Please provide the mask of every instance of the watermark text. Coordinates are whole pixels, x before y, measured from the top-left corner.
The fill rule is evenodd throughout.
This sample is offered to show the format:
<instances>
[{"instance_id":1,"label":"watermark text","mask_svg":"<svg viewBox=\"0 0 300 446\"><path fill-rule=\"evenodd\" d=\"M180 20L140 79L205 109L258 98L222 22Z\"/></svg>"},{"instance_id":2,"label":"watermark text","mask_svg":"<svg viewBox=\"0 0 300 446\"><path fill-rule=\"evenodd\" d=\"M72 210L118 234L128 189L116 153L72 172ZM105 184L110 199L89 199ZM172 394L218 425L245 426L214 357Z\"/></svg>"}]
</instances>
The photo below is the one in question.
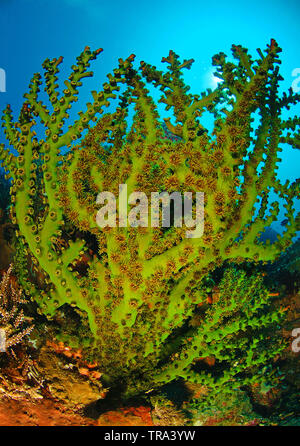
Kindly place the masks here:
<instances>
[{"instance_id":1,"label":"watermark text","mask_svg":"<svg viewBox=\"0 0 300 446\"><path fill-rule=\"evenodd\" d=\"M4 69L2 68L0 68L0 93L2 93L6 92L6 73Z\"/></svg>"},{"instance_id":2,"label":"watermark text","mask_svg":"<svg viewBox=\"0 0 300 446\"><path fill-rule=\"evenodd\" d=\"M292 343L292 351L295 353L299 353L300 351L300 328L295 328L294 330L293 328L292 335L295 338L296 338Z\"/></svg>"},{"instance_id":3,"label":"watermark text","mask_svg":"<svg viewBox=\"0 0 300 446\"><path fill-rule=\"evenodd\" d=\"M105 191L98 194L96 204L102 206L97 213L96 222L100 228L109 227L125 227L129 226L134 227L161 227L165 228L174 227L184 227L189 228L186 232L186 238L198 238L202 237L204 230L204 192L196 192L194 197L192 192L174 192L170 193L166 192L151 192L150 201L144 192L132 192L128 197L127 184L120 184L118 201L113 192ZM117 214L117 200L118 202L118 217ZM130 210L128 214L128 207Z\"/></svg>"},{"instance_id":4,"label":"watermark text","mask_svg":"<svg viewBox=\"0 0 300 446\"><path fill-rule=\"evenodd\" d=\"M300 68L294 68L292 72L292 77L296 77L297 78L293 80L292 85L292 89L294 93L296 93L300 92Z\"/></svg>"}]
</instances>

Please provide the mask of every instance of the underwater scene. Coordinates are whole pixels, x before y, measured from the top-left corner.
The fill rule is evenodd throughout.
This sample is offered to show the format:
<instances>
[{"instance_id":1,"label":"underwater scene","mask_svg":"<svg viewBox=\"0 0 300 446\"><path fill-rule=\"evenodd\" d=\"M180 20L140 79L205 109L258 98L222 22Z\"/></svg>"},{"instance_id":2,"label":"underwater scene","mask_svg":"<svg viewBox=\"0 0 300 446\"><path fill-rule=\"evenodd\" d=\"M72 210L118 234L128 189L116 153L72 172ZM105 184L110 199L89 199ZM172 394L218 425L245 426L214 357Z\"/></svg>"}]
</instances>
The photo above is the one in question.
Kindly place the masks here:
<instances>
[{"instance_id":1,"label":"underwater scene","mask_svg":"<svg viewBox=\"0 0 300 446\"><path fill-rule=\"evenodd\" d=\"M169 0L164 2L88 0L7 0L0 3L0 25L2 37L0 68L0 426L47 426L152 427L151 433L168 426L200 427L209 426L300 426L300 174L300 59L298 50L300 9L297 1L210 2Z\"/></svg>"}]
</instances>

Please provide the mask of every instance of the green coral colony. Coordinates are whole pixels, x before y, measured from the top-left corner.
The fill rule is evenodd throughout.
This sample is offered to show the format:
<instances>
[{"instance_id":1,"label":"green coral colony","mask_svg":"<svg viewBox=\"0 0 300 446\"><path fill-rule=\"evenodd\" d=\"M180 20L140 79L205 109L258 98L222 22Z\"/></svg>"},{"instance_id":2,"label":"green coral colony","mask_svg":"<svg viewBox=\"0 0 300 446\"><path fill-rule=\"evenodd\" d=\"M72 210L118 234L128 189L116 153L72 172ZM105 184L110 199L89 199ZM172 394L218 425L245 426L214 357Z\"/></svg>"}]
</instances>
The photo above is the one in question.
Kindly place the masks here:
<instances>
[{"instance_id":1,"label":"green coral colony","mask_svg":"<svg viewBox=\"0 0 300 446\"><path fill-rule=\"evenodd\" d=\"M191 67L193 60L180 61L172 50L162 61L168 65L165 73L144 62L135 70L133 55L119 63L100 92L92 91L93 100L75 122L67 128L68 111L77 98L82 79L93 74L87 68L102 50L92 51L87 47L78 58L62 93L58 92L57 76L62 58L45 61L43 66L50 109L37 97L43 80L40 74L34 75L17 123L8 105L2 119L8 143L18 152L1 146L0 158L11 180L12 217L26 255L30 255L37 271L44 274L46 284L43 291L24 280L22 285L38 304L40 312L50 318L65 304L75 307L89 321L84 338L77 340L98 363L110 385L122 383L124 397L144 392L177 379L183 379L204 385L211 390L236 388L254 382L265 382L275 372L267 365L283 348L280 342L264 335L264 330L277 328L283 311L274 309L262 277L244 272L237 265L244 261L252 262L273 260L289 246L299 223L293 207L293 200L299 192L299 183L281 183L276 174L281 142L299 149L298 117L283 120L282 111L299 101L299 96L291 91L280 96L278 88L281 77L279 73L278 45L273 39L264 53L258 50L259 59L254 61L242 46L231 47L236 63L228 61L222 52L212 59L218 76L222 81L215 90L193 96L183 81L182 69ZM117 197L119 184L127 184L128 192L143 191L149 196L152 191L203 191L205 195L205 226L203 238L185 238L186 228L99 228L96 223L96 196L101 191L112 191ZM260 234L278 217L279 203L268 204L271 187L285 203L287 224L283 235L274 243L267 246L260 241ZM220 298L201 313L201 305L206 297L202 278L227 260L236 264L226 270L220 285ZM165 118L165 125L177 138L166 138L158 115L157 106L146 88L147 82L163 92L160 100L173 114L175 125ZM214 116L214 128L212 134L200 123L203 112ZM213 356L216 364L209 371L195 363L197 359ZM113 98L119 101L115 111L104 113ZM36 133L43 125L46 139L39 140ZM84 257L88 259L82 272L76 267ZM134 109L133 124L127 124L131 105ZM252 125L255 114L260 114L256 132Z\"/></svg>"}]
</instances>

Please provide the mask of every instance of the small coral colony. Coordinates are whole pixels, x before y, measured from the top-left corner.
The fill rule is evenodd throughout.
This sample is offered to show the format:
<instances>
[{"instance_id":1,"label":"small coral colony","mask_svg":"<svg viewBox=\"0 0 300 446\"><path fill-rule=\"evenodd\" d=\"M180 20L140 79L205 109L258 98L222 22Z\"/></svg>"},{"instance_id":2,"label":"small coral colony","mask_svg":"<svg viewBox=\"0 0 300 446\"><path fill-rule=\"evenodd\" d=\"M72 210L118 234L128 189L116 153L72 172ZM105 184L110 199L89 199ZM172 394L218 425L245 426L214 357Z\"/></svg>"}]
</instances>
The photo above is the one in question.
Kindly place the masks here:
<instances>
[{"instance_id":1,"label":"small coral colony","mask_svg":"<svg viewBox=\"0 0 300 446\"><path fill-rule=\"evenodd\" d=\"M255 61L242 46L232 46L232 58L220 53L213 57L216 74L221 81L215 89L193 95L184 81L183 71L192 67L193 60L182 60L172 51L162 60L167 69L161 71L143 61L136 68L134 55L121 59L100 91L92 91L91 100L75 120L69 116L83 79L92 75L90 64L103 50L92 51L86 47L73 66L63 89L58 86L59 68L63 58L44 61L44 74L34 73L17 121L9 104L4 111L1 120L7 142L0 147L0 159L7 176L1 180L1 195L6 190L6 202L2 204L1 225L1 244L13 266L5 267L0 289L0 328L6 356L13 354L17 362L19 351L43 336L41 327L53 326L59 314L63 321L55 327L55 339L82 352L83 357L98 364L102 383L109 389L118 389L120 402L134 396L148 395L173 382L188 382L202 387L201 397L208 404L220 392L230 395L234 390L254 386L275 388L281 385L280 357L288 346L281 333L287 310L281 299L287 296L270 272L293 243L299 226L299 216L295 209L295 200L299 195L299 182L282 182L276 173L283 145L299 150L299 117L292 115L291 108L299 102L300 95L291 91L280 93L279 45L272 39L265 51L259 50ZM143 199L150 199L152 193L193 193L193 206L197 192L203 192L204 217L203 234L199 237L186 237L187 224L176 225L173 220L168 227L126 223L98 226L96 217L100 207L98 195L105 190L117 198L122 184L128 195L141 191ZM284 230L271 242L263 234L277 218L281 209L285 212ZM160 118L157 105L146 86L159 90L168 118ZM122 218L118 197L111 207L116 210L114 224ZM125 215L134 208L138 214L138 201L125 204ZM208 115L213 119L213 130L205 128ZM107 221L112 217L107 206ZM39 97L41 86L46 91Z\"/></svg>"}]
</instances>

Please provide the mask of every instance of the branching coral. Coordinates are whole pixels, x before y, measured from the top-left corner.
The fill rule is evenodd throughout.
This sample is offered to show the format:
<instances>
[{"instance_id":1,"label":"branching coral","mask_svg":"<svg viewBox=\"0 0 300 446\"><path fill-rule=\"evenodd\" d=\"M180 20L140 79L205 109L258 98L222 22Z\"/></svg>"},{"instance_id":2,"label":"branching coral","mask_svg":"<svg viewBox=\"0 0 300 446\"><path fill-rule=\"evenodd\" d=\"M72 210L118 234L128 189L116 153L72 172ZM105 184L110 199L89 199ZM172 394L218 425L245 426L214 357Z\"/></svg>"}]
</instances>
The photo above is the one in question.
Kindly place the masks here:
<instances>
[{"instance_id":1,"label":"branching coral","mask_svg":"<svg viewBox=\"0 0 300 446\"><path fill-rule=\"evenodd\" d=\"M22 341L24 337L30 334L34 327L32 324L24 328L25 317L23 309L20 309L21 305L27 303L27 300L22 297L22 289L18 289L13 283L11 279L11 275L13 267L11 265L6 273L4 273L2 280L0 283L0 324L1 336L3 344L3 350L7 351Z\"/></svg>"},{"instance_id":2,"label":"branching coral","mask_svg":"<svg viewBox=\"0 0 300 446\"><path fill-rule=\"evenodd\" d=\"M45 314L52 316L57 308L65 304L73 305L87 314L91 333L88 337L91 349L105 373L117 382L124 379L133 393L180 377L214 383L213 377L191 371L195 359L213 352L224 361L232 361L232 355L224 344L226 338L259 324L272 322L275 315L255 316L263 301L264 292L258 295L251 313L246 300L235 293L236 300L226 302L233 311L243 311L230 325L219 326L225 317L223 307L216 306L202 327L189 333L190 343L183 344L186 321L191 318L200 299L199 286L206 273L226 260L243 261L272 260L289 245L296 231L299 218L294 212L293 199L299 192L299 183L281 184L276 173L280 143L287 143L299 149L299 117L283 120L282 111L299 101L299 95L291 93L279 95L278 45L273 39L264 54L259 50L259 59L254 62L242 46L233 46L232 51L237 63L227 61L223 52L212 58L222 81L216 90L193 96L183 81L182 70L191 67L193 60L179 61L179 57L172 51L162 60L168 67L166 74L141 61L140 70L133 68L134 56L119 61L119 67L112 72L100 92L92 92L93 100L68 129L65 124L83 78L91 75L89 64L102 50L92 52L88 48L79 56L62 93L58 92L57 76L62 58L44 61L45 80L51 111L37 98L43 77L39 74L34 75L18 122L14 122L10 107L5 108L3 124L8 141L19 153L15 156L2 146L0 157L13 181L11 190L13 222L19 226L18 233L37 268L45 273L48 286L44 293L37 293L33 286L29 291ZM205 195L205 230L202 238L185 238L185 227L158 228L136 227L99 228L96 222L97 207L96 198L101 190L118 194L120 184L127 184L128 193L141 190L149 197L152 191L203 191ZM267 247L259 241L260 234L277 216L280 205L267 201L272 187L285 202L287 223L286 230L277 242ZM165 139L156 106L146 87L146 81L162 91L161 102L174 113L175 125L165 118L165 125L177 138ZM260 359L253 359L251 343L243 364L239 363L218 381L226 381ZM202 122L204 111L215 115L214 131L210 134ZM45 130L45 140L38 140L35 130L37 117ZM103 109L119 97L119 105L114 112L103 114ZM128 110L132 103L135 111L132 126L127 130ZM179 350L170 363L167 353L171 343ZM260 121L255 132L251 124L255 113L259 113ZM79 273L78 266L85 255L86 270ZM251 295L243 289L245 299L251 299ZM258 201L261 205L256 216L255 205ZM43 206L35 206L42 196ZM70 149L66 155L61 154L66 147ZM229 342L235 352L237 345Z\"/></svg>"}]
</instances>

